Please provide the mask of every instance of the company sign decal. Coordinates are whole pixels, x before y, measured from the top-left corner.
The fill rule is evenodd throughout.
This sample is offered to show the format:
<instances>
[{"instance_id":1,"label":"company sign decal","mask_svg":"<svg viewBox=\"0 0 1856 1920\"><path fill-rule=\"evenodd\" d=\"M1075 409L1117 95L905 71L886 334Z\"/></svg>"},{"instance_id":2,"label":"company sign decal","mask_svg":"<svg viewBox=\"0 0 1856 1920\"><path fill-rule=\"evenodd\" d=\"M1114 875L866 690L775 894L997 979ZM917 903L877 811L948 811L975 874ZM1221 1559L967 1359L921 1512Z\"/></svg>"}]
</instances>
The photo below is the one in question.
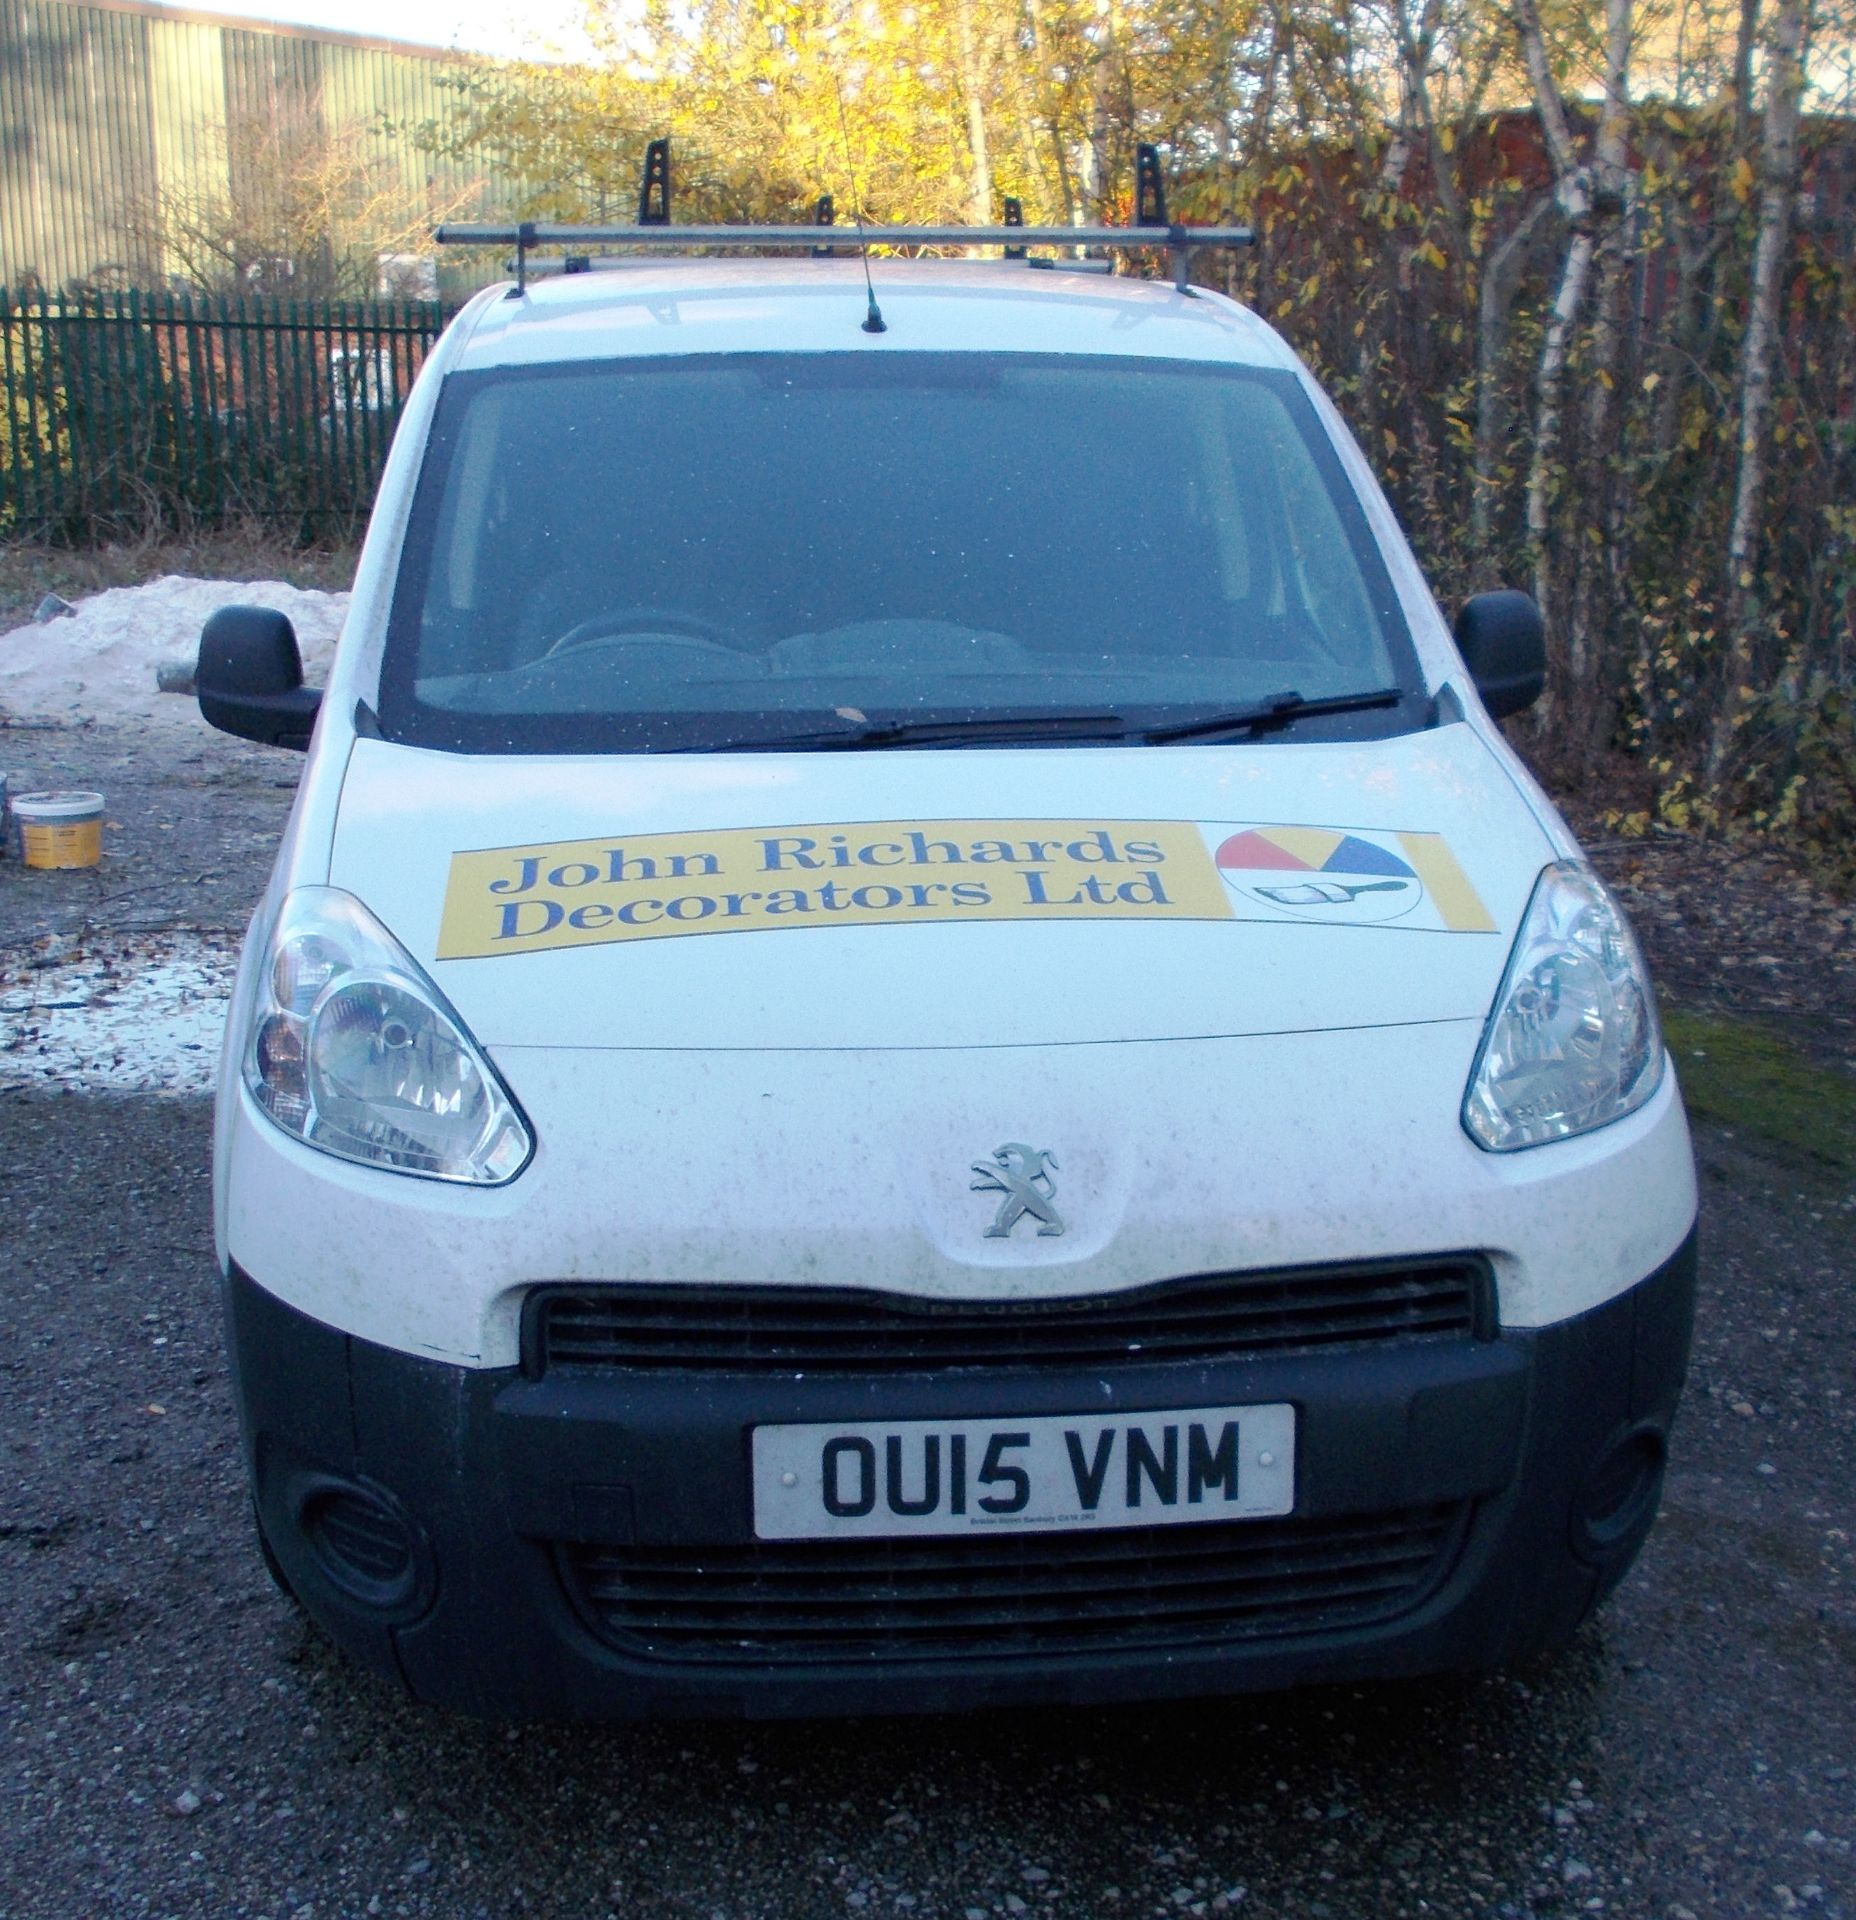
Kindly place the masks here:
<instances>
[{"instance_id":1,"label":"company sign decal","mask_svg":"<svg viewBox=\"0 0 1856 1920\"><path fill-rule=\"evenodd\" d=\"M1494 924L1442 837L1427 833L1089 820L879 822L622 836L453 854L436 958L473 958L621 941L800 927L990 920L1230 920L1390 925L1430 931L1494 932Z\"/></svg>"}]
</instances>

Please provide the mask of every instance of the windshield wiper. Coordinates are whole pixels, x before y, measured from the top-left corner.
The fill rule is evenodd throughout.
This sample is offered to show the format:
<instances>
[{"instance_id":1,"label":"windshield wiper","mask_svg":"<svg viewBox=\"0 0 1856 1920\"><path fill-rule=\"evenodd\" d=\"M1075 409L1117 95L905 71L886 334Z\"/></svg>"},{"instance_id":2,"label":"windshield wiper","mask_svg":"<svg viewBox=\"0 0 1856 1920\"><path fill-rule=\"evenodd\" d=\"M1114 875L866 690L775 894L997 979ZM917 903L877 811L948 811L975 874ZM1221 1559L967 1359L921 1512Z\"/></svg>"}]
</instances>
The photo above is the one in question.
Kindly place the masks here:
<instances>
[{"instance_id":1,"label":"windshield wiper","mask_svg":"<svg viewBox=\"0 0 1856 1920\"><path fill-rule=\"evenodd\" d=\"M847 727L659 749L666 752L842 751L938 746L1023 739L1079 739L1128 740L1159 744L1283 726L1305 717L1395 706L1404 698L1403 690L1395 687L1311 698L1289 689L1250 706L1194 720L1150 729L1133 728L1118 714L1104 712L1008 713L952 718L852 723Z\"/></svg>"},{"instance_id":2,"label":"windshield wiper","mask_svg":"<svg viewBox=\"0 0 1856 1920\"><path fill-rule=\"evenodd\" d=\"M810 750L835 751L962 744L966 742L1016 738L1123 738L1129 730L1121 717L1112 713L989 714L965 718L864 723L837 730L825 730L667 749L671 751L724 752Z\"/></svg>"},{"instance_id":3,"label":"windshield wiper","mask_svg":"<svg viewBox=\"0 0 1856 1920\"><path fill-rule=\"evenodd\" d=\"M1147 742L1157 744L1243 732L1257 732L1311 716L1369 710L1397 705L1404 697L1403 689L1393 687L1311 698L1289 689L1251 705L1196 720L1147 729L1142 736Z\"/></svg>"}]
</instances>

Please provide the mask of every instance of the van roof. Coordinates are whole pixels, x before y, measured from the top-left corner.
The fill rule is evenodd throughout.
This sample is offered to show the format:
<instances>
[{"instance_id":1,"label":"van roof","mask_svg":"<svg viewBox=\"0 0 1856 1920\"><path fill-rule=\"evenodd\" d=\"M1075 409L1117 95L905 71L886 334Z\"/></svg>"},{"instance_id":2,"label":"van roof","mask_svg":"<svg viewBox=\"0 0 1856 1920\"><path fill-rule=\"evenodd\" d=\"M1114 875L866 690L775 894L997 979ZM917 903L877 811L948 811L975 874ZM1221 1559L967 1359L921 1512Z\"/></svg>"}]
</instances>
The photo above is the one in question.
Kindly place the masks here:
<instances>
[{"instance_id":1,"label":"van roof","mask_svg":"<svg viewBox=\"0 0 1856 1920\"><path fill-rule=\"evenodd\" d=\"M878 336L862 332L865 307L863 267L853 251L834 258L629 258L586 272L530 280L526 292L487 300L477 312L454 368L469 371L590 359L752 352L992 351L1135 356L1293 369L1296 359L1276 333L1246 308L1205 288L1183 296L1166 282L1009 261L871 259L871 274L887 330Z\"/></svg>"}]
</instances>

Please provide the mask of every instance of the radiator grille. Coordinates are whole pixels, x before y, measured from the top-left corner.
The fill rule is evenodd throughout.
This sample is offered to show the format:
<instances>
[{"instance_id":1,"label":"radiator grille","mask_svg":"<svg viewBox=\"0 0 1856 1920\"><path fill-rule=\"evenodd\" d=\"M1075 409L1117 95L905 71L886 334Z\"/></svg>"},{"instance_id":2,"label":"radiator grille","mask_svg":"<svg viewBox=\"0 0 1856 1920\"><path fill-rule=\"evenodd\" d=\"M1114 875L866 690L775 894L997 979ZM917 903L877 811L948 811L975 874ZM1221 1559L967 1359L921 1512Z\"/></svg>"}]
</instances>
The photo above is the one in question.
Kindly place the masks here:
<instances>
[{"instance_id":1,"label":"radiator grille","mask_svg":"<svg viewBox=\"0 0 1856 1920\"><path fill-rule=\"evenodd\" d=\"M1465 1504L1451 1503L1349 1517L1173 1526L1147 1530L903 1541L767 1543L672 1549L570 1545L559 1549L563 1580L585 1620L614 1649L655 1660L722 1665L748 1660L800 1664L1135 1650L1316 1632L1389 1618L1415 1605L1445 1577L1468 1518Z\"/></svg>"},{"instance_id":2,"label":"radiator grille","mask_svg":"<svg viewBox=\"0 0 1856 1920\"><path fill-rule=\"evenodd\" d=\"M936 1302L865 1291L761 1287L614 1285L598 1289L537 1288L526 1303L524 1350L531 1374L558 1368L780 1372L884 1372L1025 1366L1089 1366L1130 1360L1195 1361L1263 1351L1479 1335L1489 1332L1491 1290L1486 1265L1472 1256L1427 1261L1200 1276L1109 1295L1040 1302Z\"/></svg>"}]
</instances>

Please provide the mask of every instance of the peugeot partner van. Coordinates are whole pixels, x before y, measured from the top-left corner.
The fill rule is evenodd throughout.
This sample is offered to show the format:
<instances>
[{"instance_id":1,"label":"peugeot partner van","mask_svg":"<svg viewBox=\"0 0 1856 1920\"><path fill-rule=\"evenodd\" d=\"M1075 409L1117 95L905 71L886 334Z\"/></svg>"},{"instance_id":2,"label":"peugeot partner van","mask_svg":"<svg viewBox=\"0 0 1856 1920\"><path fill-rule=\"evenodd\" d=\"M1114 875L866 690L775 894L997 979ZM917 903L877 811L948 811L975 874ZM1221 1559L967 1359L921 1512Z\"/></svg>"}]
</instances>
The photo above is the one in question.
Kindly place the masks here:
<instances>
[{"instance_id":1,"label":"peugeot partner van","mask_svg":"<svg viewBox=\"0 0 1856 1920\"><path fill-rule=\"evenodd\" d=\"M1447 626L1358 447L1303 365L1260 318L1217 293L1042 263L827 259L648 258L483 292L443 335L398 425L329 685L307 691L287 621L252 607L217 613L202 638L198 697L209 720L308 753L298 798L239 970L218 1096L214 1204L227 1324L260 1537L277 1577L350 1655L430 1702L496 1716L819 1715L1171 1697L1490 1666L1566 1640L1625 1572L1655 1515L1694 1301L1696 1192L1684 1112L1625 917L1493 722L1540 691L1540 616L1519 593L1478 595Z\"/></svg>"}]
</instances>

